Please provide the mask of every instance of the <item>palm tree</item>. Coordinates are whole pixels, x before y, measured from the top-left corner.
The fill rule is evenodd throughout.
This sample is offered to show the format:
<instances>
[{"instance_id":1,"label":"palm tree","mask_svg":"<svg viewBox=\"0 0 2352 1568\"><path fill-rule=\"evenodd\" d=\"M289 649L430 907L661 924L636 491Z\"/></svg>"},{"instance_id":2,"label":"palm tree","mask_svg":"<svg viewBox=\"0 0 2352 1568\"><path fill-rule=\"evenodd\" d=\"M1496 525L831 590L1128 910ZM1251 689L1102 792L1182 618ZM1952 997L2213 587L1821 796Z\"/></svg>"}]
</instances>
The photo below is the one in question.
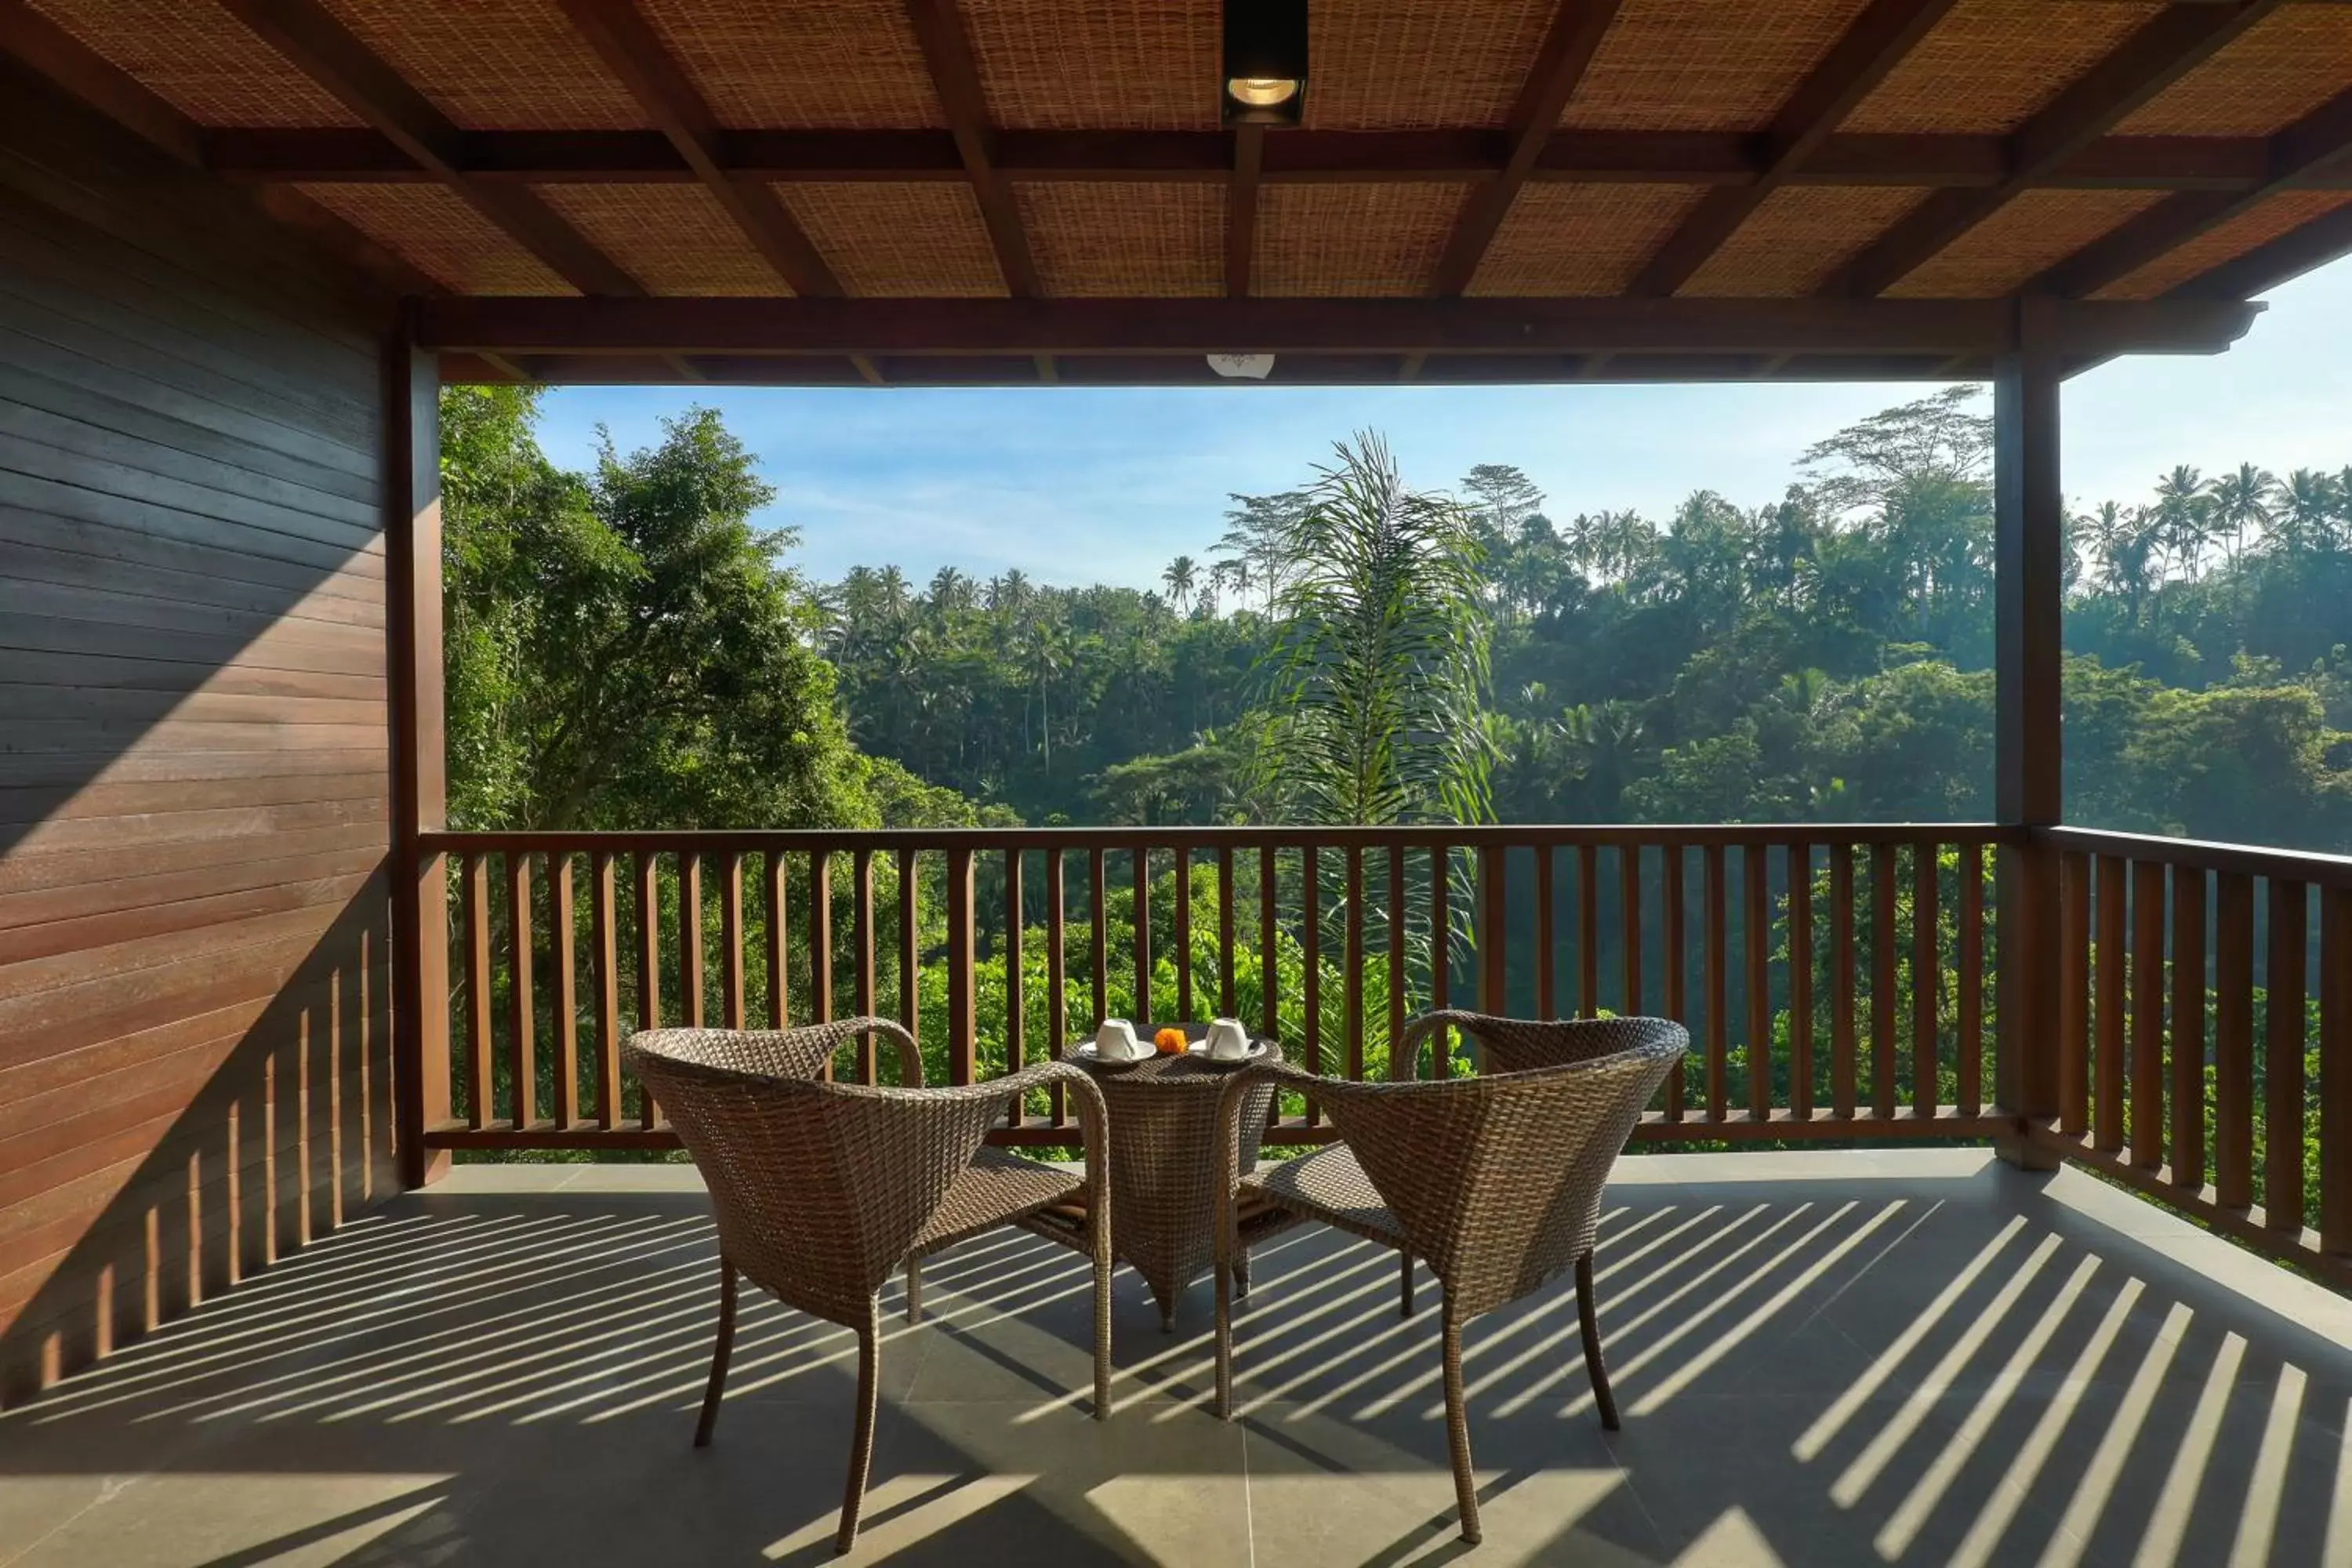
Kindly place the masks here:
<instances>
[{"instance_id":1,"label":"palm tree","mask_svg":"<svg viewBox=\"0 0 2352 1568\"><path fill-rule=\"evenodd\" d=\"M2294 469L2280 490L2280 507L2272 521L2265 542L2280 553L2292 558L2327 545L2342 498L2334 480L2326 473L2307 468Z\"/></svg>"},{"instance_id":2,"label":"palm tree","mask_svg":"<svg viewBox=\"0 0 2352 1568\"><path fill-rule=\"evenodd\" d=\"M968 607L971 598L971 580L958 569L950 565L940 567L930 582L928 596L932 606L937 611L950 611Z\"/></svg>"},{"instance_id":3,"label":"palm tree","mask_svg":"<svg viewBox=\"0 0 2352 1568\"><path fill-rule=\"evenodd\" d=\"M1196 563L1189 554L1180 554L1162 571L1161 581L1169 587L1171 598L1181 616L1188 609L1198 580Z\"/></svg>"},{"instance_id":4,"label":"palm tree","mask_svg":"<svg viewBox=\"0 0 2352 1568\"><path fill-rule=\"evenodd\" d=\"M1407 489L1383 441L1366 432L1321 471L1301 525L1296 573L1278 599L1281 631L1260 662L1273 722L1259 761L1274 794L1297 818L1308 823L1381 825L1414 821L1477 822L1490 816L1489 759L1479 718L1488 679L1487 626L1481 607L1478 550L1472 517L1458 502Z\"/></svg>"},{"instance_id":5,"label":"palm tree","mask_svg":"<svg viewBox=\"0 0 2352 1568\"><path fill-rule=\"evenodd\" d=\"M887 614L895 619L904 615L910 604L909 586L903 571L896 564L884 567L877 575L877 591L881 606Z\"/></svg>"},{"instance_id":6,"label":"palm tree","mask_svg":"<svg viewBox=\"0 0 2352 1568\"><path fill-rule=\"evenodd\" d=\"M2185 577L2193 582L2198 575L2205 547L2211 542L2212 507L2198 468L2181 464L2158 481L2154 512L2161 542Z\"/></svg>"},{"instance_id":7,"label":"palm tree","mask_svg":"<svg viewBox=\"0 0 2352 1568\"><path fill-rule=\"evenodd\" d=\"M2235 472L2218 477L2205 488L2215 521L2229 539L2228 560L2233 567L2242 557L2247 527L2266 528L2272 518L2272 500L2280 489L2275 476L2249 463L2242 463Z\"/></svg>"}]
</instances>

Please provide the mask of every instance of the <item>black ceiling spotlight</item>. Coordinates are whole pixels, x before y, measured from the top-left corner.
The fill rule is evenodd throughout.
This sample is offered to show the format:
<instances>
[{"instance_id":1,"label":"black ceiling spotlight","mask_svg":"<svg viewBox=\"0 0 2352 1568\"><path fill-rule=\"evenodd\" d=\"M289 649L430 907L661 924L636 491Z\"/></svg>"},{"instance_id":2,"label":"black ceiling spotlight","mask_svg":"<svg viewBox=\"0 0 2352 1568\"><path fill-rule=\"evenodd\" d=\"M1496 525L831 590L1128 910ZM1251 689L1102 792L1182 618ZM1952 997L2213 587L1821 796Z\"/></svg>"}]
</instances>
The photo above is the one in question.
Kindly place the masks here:
<instances>
[{"instance_id":1,"label":"black ceiling spotlight","mask_svg":"<svg viewBox=\"0 0 2352 1568\"><path fill-rule=\"evenodd\" d=\"M1224 0L1223 33L1222 121L1226 127L1245 124L1296 126L1300 122L1307 83L1308 35L1307 0Z\"/></svg>"}]
</instances>

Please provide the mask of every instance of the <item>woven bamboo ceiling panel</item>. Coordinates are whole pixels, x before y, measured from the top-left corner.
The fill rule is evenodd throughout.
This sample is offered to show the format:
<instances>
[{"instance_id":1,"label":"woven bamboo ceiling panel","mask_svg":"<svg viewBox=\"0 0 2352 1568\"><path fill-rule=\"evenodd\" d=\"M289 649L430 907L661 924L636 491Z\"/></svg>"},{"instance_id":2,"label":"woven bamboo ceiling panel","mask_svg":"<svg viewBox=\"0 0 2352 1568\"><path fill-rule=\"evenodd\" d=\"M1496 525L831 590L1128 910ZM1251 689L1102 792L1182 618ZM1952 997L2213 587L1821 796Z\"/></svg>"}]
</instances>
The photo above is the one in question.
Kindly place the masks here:
<instances>
[{"instance_id":1,"label":"woven bamboo ceiling panel","mask_svg":"<svg viewBox=\"0 0 2352 1568\"><path fill-rule=\"evenodd\" d=\"M2005 132L2015 129L2161 10L2162 5L2114 0L1963 0L1849 117L1843 128L1857 132Z\"/></svg>"},{"instance_id":2,"label":"woven bamboo ceiling panel","mask_svg":"<svg viewBox=\"0 0 2352 1568\"><path fill-rule=\"evenodd\" d=\"M2352 193L2309 191L2283 194L2180 246L2091 296L2096 299L2142 300L2156 298L2203 272L2316 219L2352 207Z\"/></svg>"},{"instance_id":3,"label":"woven bamboo ceiling panel","mask_svg":"<svg viewBox=\"0 0 2352 1568\"><path fill-rule=\"evenodd\" d=\"M1896 283L1887 293L1895 298L1992 298L2013 292L2034 275L2162 199L2156 193L2126 191L2086 192L2038 191L2026 193Z\"/></svg>"},{"instance_id":4,"label":"woven bamboo ceiling panel","mask_svg":"<svg viewBox=\"0 0 2352 1568\"><path fill-rule=\"evenodd\" d=\"M2352 5L2304 5L2283 7L2116 128L2127 135L2271 135L2318 107L2338 88L2325 72L2313 70L2315 61L2352 61Z\"/></svg>"},{"instance_id":5,"label":"woven bamboo ceiling panel","mask_svg":"<svg viewBox=\"0 0 2352 1568\"><path fill-rule=\"evenodd\" d=\"M2030 289L2075 300L2241 299L2352 247L2352 0L1313 0L1304 125L1234 133L1218 117L1221 0L26 0L14 28L27 66L171 153L232 182L291 186L322 212L274 202L413 292L899 300L1990 300ZM1048 364L997 337L991 363ZM1461 358L1442 342L1402 362Z\"/></svg>"},{"instance_id":6,"label":"woven bamboo ceiling panel","mask_svg":"<svg viewBox=\"0 0 2352 1568\"><path fill-rule=\"evenodd\" d=\"M1760 128L1863 7L1864 0L1723 0L1695 6L1686 0L1626 0L1561 120L1562 126L1595 129L1739 131Z\"/></svg>"}]
</instances>

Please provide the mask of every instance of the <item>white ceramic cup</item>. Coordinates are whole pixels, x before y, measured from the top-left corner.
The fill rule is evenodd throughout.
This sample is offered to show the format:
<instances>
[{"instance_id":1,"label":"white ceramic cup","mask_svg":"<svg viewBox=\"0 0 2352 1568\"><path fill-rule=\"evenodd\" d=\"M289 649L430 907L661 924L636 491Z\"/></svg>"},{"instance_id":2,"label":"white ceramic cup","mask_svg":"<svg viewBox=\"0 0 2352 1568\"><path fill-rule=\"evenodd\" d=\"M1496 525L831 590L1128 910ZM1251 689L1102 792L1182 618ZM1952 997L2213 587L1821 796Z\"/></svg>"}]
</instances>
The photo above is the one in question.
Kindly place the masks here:
<instances>
[{"instance_id":1,"label":"white ceramic cup","mask_svg":"<svg viewBox=\"0 0 2352 1568\"><path fill-rule=\"evenodd\" d=\"M1104 1020L1094 1039L1097 1059L1113 1062L1131 1061L1141 1056L1144 1048L1131 1023L1122 1017Z\"/></svg>"},{"instance_id":2,"label":"white ceramic cup","mask_svg":"<svg viewBox=\"0 0 2352 1568\"><path fill-rule=\"evenodd\" d=\"M1250 1041L1247 1030L1238 1019L1220 1016L1210 1024L1206 1035L1207 1053L1212 1059L1222 1061L1241 1060L1249 1054Z\"/></svg>"}]
</instances>

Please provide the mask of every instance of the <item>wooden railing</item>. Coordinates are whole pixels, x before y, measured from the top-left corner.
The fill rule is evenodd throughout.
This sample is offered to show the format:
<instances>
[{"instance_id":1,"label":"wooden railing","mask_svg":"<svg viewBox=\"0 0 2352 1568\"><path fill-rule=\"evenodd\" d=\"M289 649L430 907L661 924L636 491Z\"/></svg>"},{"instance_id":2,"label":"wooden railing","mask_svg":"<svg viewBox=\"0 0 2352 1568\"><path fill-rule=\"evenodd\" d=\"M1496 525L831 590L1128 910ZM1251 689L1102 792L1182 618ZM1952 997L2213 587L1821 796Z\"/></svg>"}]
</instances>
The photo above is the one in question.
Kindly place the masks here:
<instances>
[{"instance_id":1,"label":"wooden railing","mask_svg":"<svg viewBox=\"0 0 2352 1568\"><path fill-rule=\"evenodd\" d=\"M2060 857L2056 1119L2030 1129L2035 1142L2122 1181L2243 1241L2352 1288L2352 858L2058 827L2035 834L2037 847Z\"/></svg>"},{"instance_id":2,"label":"wooden railing","mask_svg":"<svg viewBox=\"0 0 2352 1568\"><path fill-rule=\"evenodd\" d=\"M782 1025L879 1011L917 1032L935 1081L974 1082L1052 1055L1108 1014L1160 1022L1231 1013L1277 1037L1293 1062L1356 1078L1413 1070L1388 1050L1412 1015L1448 1004L1541 1016L1643 1012L1677 1016L1693 1029L1694 1055L1643 1120L1637 1137L1681 1141L1981 1136L2017 1130L2015 1119L1991 1113L1990 850L2022 836L1982 825L1372 829L1144 828L810 833L432 834L421 842L428 877L446 858L451 954L447 1027L426 1035L447 1057L447 1102L425 1106L425 1142L440 1148L662 1148L676 1140L619 1060L627 1031L663 1024ZM1074 1142L1066 1107L1043 1100L1008 1110L1001 1142ZM1330 1136L1315 1106L1288 1104L1274 1136L1296 1143ZM871 1047L844 1053L837 1074L872 1081ZM1465 1053L1446 1041L1444 1070Z\"/></svg>"}]
</instances>

